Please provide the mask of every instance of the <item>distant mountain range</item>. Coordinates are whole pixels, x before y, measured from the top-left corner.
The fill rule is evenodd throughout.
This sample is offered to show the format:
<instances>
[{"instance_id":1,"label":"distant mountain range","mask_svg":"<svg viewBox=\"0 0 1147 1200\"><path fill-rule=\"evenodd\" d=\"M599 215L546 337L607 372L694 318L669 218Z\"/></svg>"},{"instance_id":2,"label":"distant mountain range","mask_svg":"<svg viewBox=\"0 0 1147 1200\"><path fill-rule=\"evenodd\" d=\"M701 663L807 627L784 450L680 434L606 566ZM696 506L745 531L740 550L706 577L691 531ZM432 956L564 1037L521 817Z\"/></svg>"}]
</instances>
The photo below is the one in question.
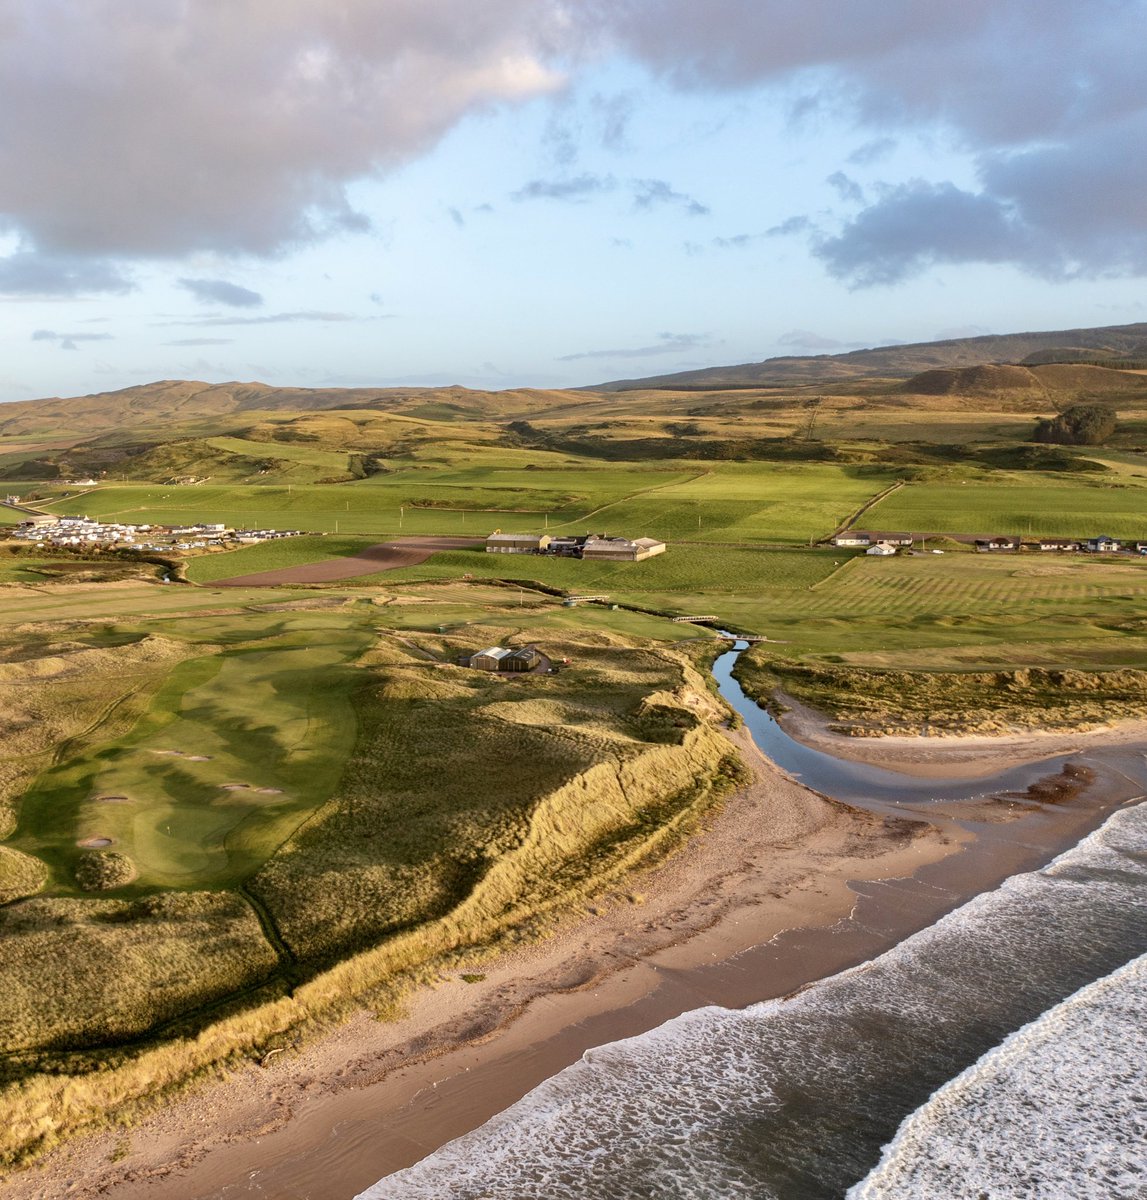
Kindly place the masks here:
<instances>
[{"instance_id":1,"label":"distant mountain range","mask_svg":"<svg viewBox=\"0 0 1147 1200\"><path fill-rule=\"evenodd\" d=\"M870 378L907 378L936 368L957 368L993 364L1099 363L1105 365L1120 365L1130 361L1147 363L1147 322L1120 326L983 336L860 350L834 355L777 357L753 363L606 382L583 390L612 392L643 389L710 390L725 388L823 384Z\"/></svg>"},{"instance_id":2,"label":"distant mountain range","mask_svg":"<svg viewBox=\"0 0 1147 1200\"><path fill-rule=\"evenodd\" d=\"M236 426L262 412L302 413L341 409L380 411L429 421L501 420L538 414L577 413L594 394L648 389L697 391L729 388L835 386L847 392L849 384L878 379L906 381L901 389L924 395L965 394L972 396L1014 391L1048 396L1085 388L1104 392L1114 386L1137 393L1147 376L1122 375L1112 383L1075 377L1071 369L1048 364L1087 364L1147 368L1147 323L1122 326L980 337L855 351L846 354L774 358L757 363L619 381L573 390L518 389L494 392L459 387L417 388L290 388L254 382L211 384L197 381L164 380L115 391L70 398L49 398L0 404L0 454L21 440L42 443L54 437L67 439L62 445L103 435L122 441L124 435L164 442L178 426L182 436L198 435L197 421L205 430ZM1076 365L1075 373L1109 374Z\"/></svg>"}]
</instances>

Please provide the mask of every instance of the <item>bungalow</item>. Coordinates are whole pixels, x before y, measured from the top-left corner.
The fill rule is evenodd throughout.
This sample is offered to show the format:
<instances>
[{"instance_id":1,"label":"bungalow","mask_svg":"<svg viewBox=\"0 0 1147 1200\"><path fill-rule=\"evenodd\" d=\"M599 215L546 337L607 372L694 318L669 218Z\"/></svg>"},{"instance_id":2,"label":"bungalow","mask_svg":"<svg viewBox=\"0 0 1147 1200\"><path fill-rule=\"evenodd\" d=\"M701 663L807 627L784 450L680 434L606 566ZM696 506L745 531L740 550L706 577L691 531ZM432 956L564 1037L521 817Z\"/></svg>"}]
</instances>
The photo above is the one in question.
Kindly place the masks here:
<instances>
[{"instance_id":1,"label":"bungalow","mask_svg":"<svg viewBox=\"0 0 1147 1200\"><path fill-rule=\"evenodd\" d=\"M1089 539L1086 543L1086 550L1091 553L1111 553L1119 551L1120 543L1116 540L1107 536L1100 536L1095 538Z\"/></svg>"},{"instance_id":2,"label":"bungalow","mask_svg":"<svg viewBox=\"0 0 1147 1200\"><path fill-rule=\"evenodd\" d=\"M836 547L866 547L872 544L872 538L866 533L848 532L834 536L831 540L831 544Z\"/></svg>"},{"instance_id":3,"label":"bungalow","mask_svg":"<svg viewBox=\"0 0 1147 1200\"><path fill-rule=\"evenodd\" d=\"M1073 552L1079 550L1079 543L1066 539L1040 539L1039 541L1031 543L1032 548L1042 552Z\"/></svg>"},{"instance_id":4,"label":"bungalow","mask_svg":"<svg viewBox=\"0 0 1147 1200\"><path fill-rule=\"evenodd\" d=\"M1019 548L1019 540L1005 537L995 537L986 539L976 539L975 544L976 550L983 552L1006 551L1013 551Z\"/></svg>"},{"instance_id":5,"label":"bungalow","mask_svg":"<svg viewBox=\"0 0 1147 1200\"><path fill-rule=\"evenodd\" d=\"M545 551L552 541L548 535L536 535L496 531L486 538L486 553L537 553Z\"/></svg>"}]
</instances>

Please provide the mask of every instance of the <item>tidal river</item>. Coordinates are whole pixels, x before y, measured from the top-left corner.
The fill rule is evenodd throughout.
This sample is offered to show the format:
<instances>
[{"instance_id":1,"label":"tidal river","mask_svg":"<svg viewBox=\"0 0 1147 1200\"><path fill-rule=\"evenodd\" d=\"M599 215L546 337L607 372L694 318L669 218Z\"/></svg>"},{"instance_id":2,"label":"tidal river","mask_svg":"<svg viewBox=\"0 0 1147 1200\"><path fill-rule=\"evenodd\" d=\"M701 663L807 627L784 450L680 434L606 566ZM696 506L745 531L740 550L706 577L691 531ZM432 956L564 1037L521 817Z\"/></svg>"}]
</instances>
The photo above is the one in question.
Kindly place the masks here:
<instances>
[{"instance_id":1,"label":"tidal river","mask_svg":"<svg viewBox=\"0 0 1147 1200\"><path fill-rule=\"evenodd\" d=\"M847 1196L852 1200L1133 1200L1147 1195L1147 805L1140 794L1077 845L1040 870L1014 876L867 963L781 998L734 1010L712 1007L691 1011L645 1034L594 1049L481 1127L362 1192L360 1200L510 1200L669 1200L820 1200ZM825 756L796 742L744 695L730 673L741 646L718 659L714 669L722 694L738 709L764 753L817 791L878 808L908 798L950 799L1020 787L1059 766L1047 762L990 780L940 786ZM1144 756L1123 754L1117 768L1143 782Z\"/></svg>"}]
</instances>

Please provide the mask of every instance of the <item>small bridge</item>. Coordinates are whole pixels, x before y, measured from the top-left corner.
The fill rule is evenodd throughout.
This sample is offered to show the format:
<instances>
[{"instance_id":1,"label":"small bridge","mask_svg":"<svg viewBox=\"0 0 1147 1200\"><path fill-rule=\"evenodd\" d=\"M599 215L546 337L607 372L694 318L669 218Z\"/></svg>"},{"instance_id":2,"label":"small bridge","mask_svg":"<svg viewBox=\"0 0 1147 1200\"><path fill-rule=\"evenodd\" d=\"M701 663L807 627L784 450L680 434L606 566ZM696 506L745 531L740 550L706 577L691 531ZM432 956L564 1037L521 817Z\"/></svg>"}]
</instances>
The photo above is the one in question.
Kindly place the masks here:
<instances>
[{"instance_id":1,"label":"small bridge","mask_svg":"<svg viewBox=\"0 0 1147 1200\"><path fill-rule=\"evenodd\" d=\"M605 602L609 600L609 596L604 594L587 594L583 595L571 595L566 597L563 603L568 606L572 606L579 603L592 602Z\"/></svg>"},{"instance_id":2,"label":"small bridge","mask_svg":"<svg viewBox=\"0 0 1147 1200\"><path fill-rule=\"evenodd\" d=\"M700 615L680 616L672 618L672 623L709 623L718 621L719 619L716 615L710 614L708 615Z\"/></svg>"}]
</instances>

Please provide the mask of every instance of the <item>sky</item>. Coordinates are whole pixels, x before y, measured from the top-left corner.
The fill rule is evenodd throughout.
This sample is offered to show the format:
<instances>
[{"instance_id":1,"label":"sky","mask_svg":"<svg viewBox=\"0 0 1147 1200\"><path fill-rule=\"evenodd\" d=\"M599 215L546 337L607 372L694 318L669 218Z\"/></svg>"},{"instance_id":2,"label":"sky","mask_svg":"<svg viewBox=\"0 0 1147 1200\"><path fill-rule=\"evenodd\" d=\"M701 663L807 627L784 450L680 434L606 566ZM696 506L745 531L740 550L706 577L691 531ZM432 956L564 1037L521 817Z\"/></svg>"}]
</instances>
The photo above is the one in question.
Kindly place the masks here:
<instances>
[{"instance_id":1,"label":"sky","mask_svg":"<svg viewBox=\"0 0 1147 1200\"><path fill-rule=\"evenodd\" d=\"M797 354L942 338L1147 321L1147 0L705 0L0 0L0 401L105 391L159 379L252 380L303 387L433 385L563 387Z\"/></svg>"}]
</instances>

